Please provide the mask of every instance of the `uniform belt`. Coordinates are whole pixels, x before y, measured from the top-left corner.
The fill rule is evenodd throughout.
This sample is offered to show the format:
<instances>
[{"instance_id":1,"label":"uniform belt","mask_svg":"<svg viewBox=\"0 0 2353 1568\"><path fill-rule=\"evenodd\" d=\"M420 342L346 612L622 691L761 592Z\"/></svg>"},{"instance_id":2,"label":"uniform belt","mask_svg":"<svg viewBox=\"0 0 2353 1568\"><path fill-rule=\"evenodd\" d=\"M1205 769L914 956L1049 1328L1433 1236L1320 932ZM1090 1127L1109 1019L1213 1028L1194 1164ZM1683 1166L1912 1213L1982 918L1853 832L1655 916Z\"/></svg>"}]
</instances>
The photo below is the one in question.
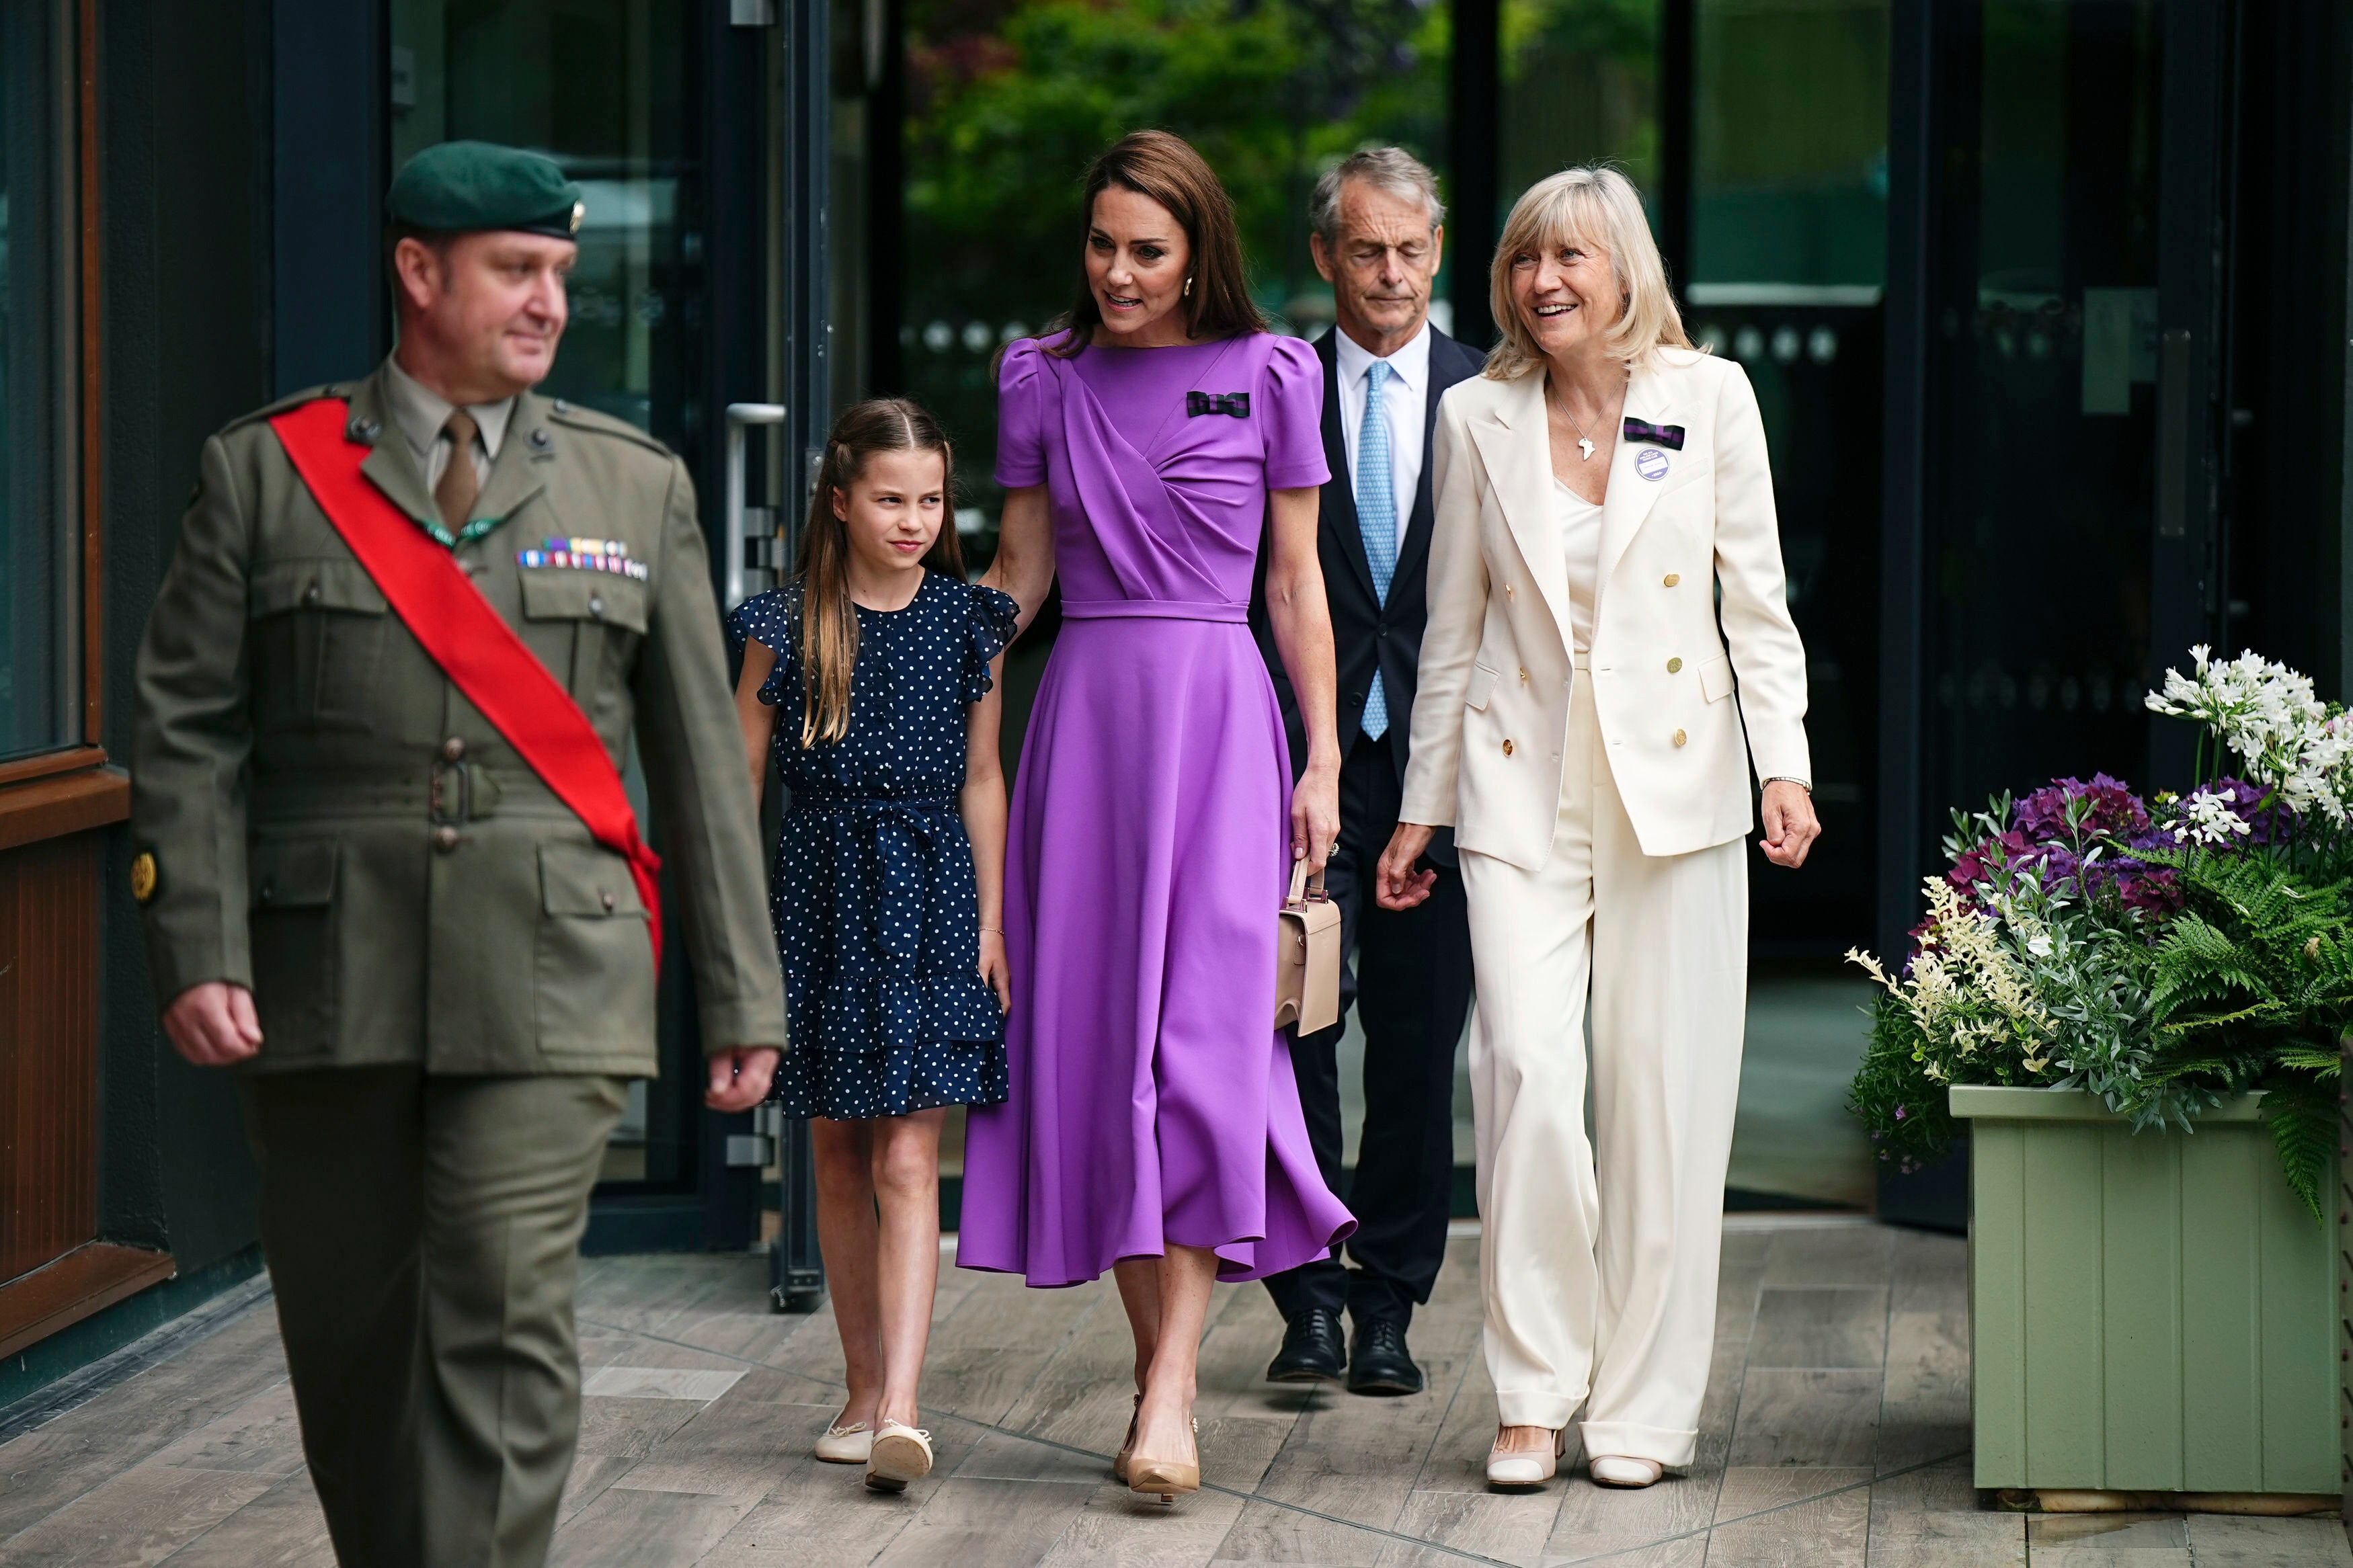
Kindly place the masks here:
<instances>
[{"instance_id":1,"label":"uniform belt","mask_svg":"<svg viewBox=\"0 0 2353 1568\"><path fill-rule=\"evenodd\" d=\"M1577 651L1572 653L1572 665L1574 669L1590 670L1589 656L1588 652Z\"/></svg>"},{"instance_id":2,"label":"uniform belt","mask_svg":"<svg viewBox=\"0 0 2353 1568\"><path fill-rule=\"evenodd\" d=\"M501 816L577 817L530 769L512 766L496 770L468 761L435 763L425 773L393 777L373 773L302 772L258 773L253 784L250 811L255 821L278 822L361 817L386 818L455 826Z\"/></svg>"}]
</instances>

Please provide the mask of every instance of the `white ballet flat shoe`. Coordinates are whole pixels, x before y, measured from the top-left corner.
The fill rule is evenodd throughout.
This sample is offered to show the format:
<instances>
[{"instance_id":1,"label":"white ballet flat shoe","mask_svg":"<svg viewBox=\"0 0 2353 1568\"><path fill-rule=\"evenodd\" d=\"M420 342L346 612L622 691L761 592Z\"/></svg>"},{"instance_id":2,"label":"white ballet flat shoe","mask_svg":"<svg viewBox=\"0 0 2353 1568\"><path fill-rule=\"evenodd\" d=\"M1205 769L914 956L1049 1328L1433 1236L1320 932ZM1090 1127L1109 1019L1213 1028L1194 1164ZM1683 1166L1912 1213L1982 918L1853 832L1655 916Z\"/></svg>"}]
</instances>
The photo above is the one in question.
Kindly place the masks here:
<instances>
[{"instance_id":1,"label":"white ballet flat shoe","mask_svg":"<svg viewBox=\"0 0 2353 1568\"><path fill-rule=\"evenodd\" d=\"M902 1490L909 1482L930 1474L934 1460L927 1432L885 1418L873 1440L865 1479L868 1489L894 1492Z\"/></svg>"},{"instance_id":2,"label":"white ballet flat shoe","mask_svg":"<svg viewBox=\"0 0 2353 1568\"><path fill-rule=\"evenodd\" d=\"M1591 1458L1588 1467L1590 1477L1598 1484L1617 1488L1630 1489L1646 1488L1657 1482L1663 1474L1663 1467L1655 1461L1619 1456L1603 1456Z\"/></svg>"},{"instance_id":3,"label":"white ballet flat shoe","mask_svg":"<svg viewBox=\"0 0 2353 1568\"><path fill-rule=\"evenodd\" d=\"M1566 1449L1566 1428L1554 1431L1552 1447L1547 1451L1508 1451L1493 1447L1485 1465L1485 1479L1491 1487L1538 1487L1556 1475L1557 1460Z\"/></svg>"},{"instance_id":4,"label":"white ballet flat shoe","mask_svg":"<svg viewBox=\"0 0 2353 1568\"><path fill-rule=\"evenodd\" d=\"M816 1458L822 1462L843 1464L866 1464L870 1458L875 1436L863 1422L841 1426L831 1426L817 1441L814 1451Z\"/></svg>"}]
</instances>

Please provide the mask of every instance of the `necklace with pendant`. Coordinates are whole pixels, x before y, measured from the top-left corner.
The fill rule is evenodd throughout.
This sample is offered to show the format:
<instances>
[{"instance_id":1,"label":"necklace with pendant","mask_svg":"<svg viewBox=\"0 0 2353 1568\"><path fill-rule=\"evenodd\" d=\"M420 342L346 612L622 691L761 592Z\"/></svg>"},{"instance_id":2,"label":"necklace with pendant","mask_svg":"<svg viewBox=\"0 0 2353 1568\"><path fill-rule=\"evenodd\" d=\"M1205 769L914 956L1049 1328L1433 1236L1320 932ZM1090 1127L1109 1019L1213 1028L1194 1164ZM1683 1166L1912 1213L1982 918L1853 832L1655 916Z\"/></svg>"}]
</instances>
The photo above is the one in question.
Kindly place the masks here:
<instances>
[{"instance_id":1,"label":"necklace with pendant","mask_svg":"<svg viewBox=\"0 0 2353 1568\"><path fill-rule=\"evenodd\" d=\"M1588 437L1584 427L1570 409L1564 395L1560 404L1563 412L1571 421L1578 435L1577 444L1580 449L1581 461L1589 461L1597 450L1596 443Z\"/></svg>"}]
</instances>

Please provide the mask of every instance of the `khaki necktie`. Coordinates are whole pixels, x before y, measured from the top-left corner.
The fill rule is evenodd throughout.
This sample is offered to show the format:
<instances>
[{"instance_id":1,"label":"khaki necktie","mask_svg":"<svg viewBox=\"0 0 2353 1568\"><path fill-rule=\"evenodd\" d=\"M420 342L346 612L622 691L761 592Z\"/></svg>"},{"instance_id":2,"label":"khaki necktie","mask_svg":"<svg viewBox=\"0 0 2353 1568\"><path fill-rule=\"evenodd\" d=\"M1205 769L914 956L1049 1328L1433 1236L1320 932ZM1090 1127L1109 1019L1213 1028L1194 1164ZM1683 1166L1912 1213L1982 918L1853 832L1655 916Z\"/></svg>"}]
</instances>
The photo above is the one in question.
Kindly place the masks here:
<instances>
[{"instance_id":1,"label":"khaki necktie","mask_svg":"<svg viewBox=\"0 0 2353 1568\"><path fill-rule=\"evenodd\" d=\"M479 493L479 481L473 456L473 445L479 430L476 422L464 409L453 410L443 428L451 440L451 450L446 468L434 490L434 499L445 526L453 532L462 530L469 520Z\"/></svg>"}]
</instances>

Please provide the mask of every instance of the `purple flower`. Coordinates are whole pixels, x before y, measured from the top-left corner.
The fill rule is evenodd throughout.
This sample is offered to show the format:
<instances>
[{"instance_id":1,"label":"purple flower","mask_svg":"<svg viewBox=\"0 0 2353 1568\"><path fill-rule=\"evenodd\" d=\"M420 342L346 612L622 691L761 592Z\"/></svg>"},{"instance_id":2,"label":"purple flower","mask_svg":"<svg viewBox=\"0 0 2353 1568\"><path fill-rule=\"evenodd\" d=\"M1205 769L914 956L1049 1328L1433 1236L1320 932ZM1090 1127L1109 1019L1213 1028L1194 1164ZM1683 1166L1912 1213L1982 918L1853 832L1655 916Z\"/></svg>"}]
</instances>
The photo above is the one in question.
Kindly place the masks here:
<instances>
[{"instance_id":1,"label":"purple flower","mask_svg":"<svg viewBox=\"0 0 2353 1568\"><path fill-rule=\"evenodd\" d=\"M2115 837L2147 828L2150 820L2147 806L2123 782L2103 773L2095 774L2088 784L2072 777L2060 778L2020 801L2013 810L2013 826L2031 842L2039 844L2071 837L2067 813L2080 802L2089 802L2076 831L2087 836Z\"/></svg>"},{"instance_id":2,"label":"purple flower","mask_svg":"<svg viewBox=\"0 0 2353 1568\"><path fill-rule=\"evenodd\" d=\"M1894 1108L1894 1116L1895 1121L1900 1121L1905 1120L1907 1114L1905 1106L1899 1104Z\"/></svg>"}]
</instances>

